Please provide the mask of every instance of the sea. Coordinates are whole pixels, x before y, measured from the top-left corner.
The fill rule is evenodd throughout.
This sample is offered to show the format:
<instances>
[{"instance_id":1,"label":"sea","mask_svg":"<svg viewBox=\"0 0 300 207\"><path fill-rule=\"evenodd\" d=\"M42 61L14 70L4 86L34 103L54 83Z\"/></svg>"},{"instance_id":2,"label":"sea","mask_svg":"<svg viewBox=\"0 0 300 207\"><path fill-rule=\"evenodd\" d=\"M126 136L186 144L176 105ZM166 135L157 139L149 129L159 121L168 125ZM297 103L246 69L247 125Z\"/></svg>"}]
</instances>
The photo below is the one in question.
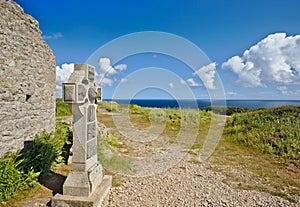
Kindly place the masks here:
<instances>
[{"instance_id":1,"label":"sea","mask_svg":"<svg viewBox=\"0 0 300 207\"><path fill-rule=\"evenodd\" d=\"M136 104L143 107L169 108L203 108L211 106L223 106L236 107L252 109L265 108L274 108L282 106L300 106L300 100L213 100L207 99L189 100L185 100L163 99L137 99L127 100L121 99L123 100L117 99L119 100L105 100L108 101L112 101L116 102L120 104Z\"/></svg>"}]
</instances>

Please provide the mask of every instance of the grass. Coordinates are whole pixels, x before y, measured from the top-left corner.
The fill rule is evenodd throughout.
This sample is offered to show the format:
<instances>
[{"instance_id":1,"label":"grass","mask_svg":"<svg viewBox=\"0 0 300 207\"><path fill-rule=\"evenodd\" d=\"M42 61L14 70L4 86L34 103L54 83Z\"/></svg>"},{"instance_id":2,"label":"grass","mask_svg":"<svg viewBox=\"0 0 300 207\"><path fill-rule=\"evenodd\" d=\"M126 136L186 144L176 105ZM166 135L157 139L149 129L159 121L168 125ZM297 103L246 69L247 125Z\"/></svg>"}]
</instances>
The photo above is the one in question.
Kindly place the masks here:
<instances>
[{"instance_id":1,"label":"grass","mask_svg":"<svg viewBox=\"0 0 300 207\"><path fill-rule=\"evenodd\" d=\"M116 137L111 134L106 134L108 135L99 135L98 140L98 153L99 159L104 168L110 172L110 174L114 174L116 172L126 172L128 173L134 170L131 161L129 157L120 156L116 150L122 147L126 147L124 144L120 143Z\"/></svg>"},{"instance_id":2,"label":"grass","mask_svg":"<svg viewBox=\"0 0 300 207\"><path fill-rule=\"evenodd\" d=\"M62 99L58 98L56 100L56 116L68 116L72 115L72 113L70 109L69 105L62 102Z\"/></svg>"},{"instance_id":3,"label":"grass","mask_svg":"<svg viewBox=\"0 0 300 207\"><path fill-rule=\"evenodd\" d=\"M258 151L271 154L275 154L289 162L293 162L299 166L300 159L300 107L293 107L283 107L272 109L263 109L234 115L229 121L227 125L227 133L231 135L235 141L245 146L250 147Z\"/></svg>"},{"instance_id":4,"label":"grass","mask_svg":"<svg viewBox=\"0 0 300 207\"><path fill-rule=\"evenodd\" d=\"M237 189L254 190L265 192L284 198L295 203L295 195L300 196L299 141L299 128L300 114L299 107L279 107L281 108L252 110L236 109L227 110L226 114L231 115L228 119L224 132L216 149L209 161L211 163L212 169L226 175L225 183ZM99 107L109 112L120 113L128 113L131 124L140 129L146 129L153 125L159 125L166 124L162 134L169 139L167 144L172 144L177 142L176 138L179 134L182 128L188 131L197 130L197 136L189 152L192 155L198 156L208 133L209 127L213 118L217 123L221 116L214 116L213 112L217 112L217 110L190 110L168 109L155 109L140 107L136 105L119 105L113 106L109 103L101 103ZM113 186L119 186L123 181L123 177L114 173L119 171L128 172L134 172L134 167L130 155L134 154L134 149L123 139L122 135L117 133L115 124L113 120L112 114L107 113L99 115L98 119L108 127L112 129L111 133L99 137L98 144L99 158L106 169L106 173L113 174ZM4 203L0 203L0 206L15 206L8 203L12 200L25 199L33 194L42 187L35 188L29 187L27 190L24 184L24 190L17 190L14 198L9 201ZM70 137L70 132L68 126L63 124L58 124L56 136L65 143L69 143L72 141L64 137ZM21 171L18 155L13 155L10 162L6 160L1 162L2 164L13 163L9 166L15 166L13 170L2 166L0 169ZM67 105L58 101L56 113L62 116L70 115L69 109ZM32 167L22 171L26 174L27 172L37 173L43 172ZM53 144L51 140L47 135L42 142ZM55 156L54 162L58 162L63 161L60 156ZM54 154L58 155L64 150L58 147ZM125 148L127 156L119 156ZM54 144L56 147L63 144ZM218 110L223 114L223 109ZM201 164L199 161L194 164ZM32 158L34 162L39 163ZM10 175L15 174L12 171ZM42 154L47 150L43 150ZM21 178L18 179L22 182Z\"/></svg>"},{"instance_id":5,"label":"grass","mask_svg":"<svg viewBox=\"0 0 300 207\"><path fill-rule=\"evenodd\" d=\"M235 114L228 120L221 140L211 160L214 165L214 170L220 171L227 176L225 182L237 188L244 189L253 189L265 192L282 197L294 203L294 195L300 196L300 191L299 146L299 113L300 107L288 106L290 107L282 107L271 109L261 109Z\"/></svg>"},{"instance_id":6,"label":"grass","mask_svg":"<svg viewBox=\"0 0 300 207\"><path fill-rule=\"evenodd\" d=\"M224 182L235 188L249 190L255 190L269 193L286 199L295 203L294 195L300 196L300 188L299 149L300 145L299 141L300 135L299 136L300 107L295 107L291 106L271 109L265 109L253 110L233 108L226 111L227 119L226 125L223 134L215 151L209 161L212 165L212 169L226 175ZM196 127L197 124L195 120L199 119L198 133L194 143L190 149L189 154L198 156L208 133L213 118L217 125L221 116L212 116L213 112L224 114L222 109L207 109L186 111L177 109L154 109L135 106L125 106L119 105L120 112L129 114L132 125L139 129L144 129L151 126L151 124L165 124L165 130L161 133L169 138L169 144L176 143L176 138L184 121L190 127ZM115 124L111 115L105 114L97 118L108 127L116 129ZM113 135L123 142L122 137L113 130ZM127 146L128 151L127 154L130 155L134 149Z\"/></svg>"},{"instance_id":7,"label":"grass","mask_svg":"<svg viewBox=\"0 0 300 207\"><path fill-rule=\"evenodd\" d=\"M58 121L56 124L56 130L54 135L44 133L37 135L33 141L23 153L19 152L12 154L7 154L2 158L0 160L0 205L10 206L14 206L18 200L27 198L34 190L35 187L40 188L40 184L38 184L37 179L47 175L55 164L64 162L62 155L65 145L71 142L71 133L67 124Z\"/></svg>"}]
</instances>

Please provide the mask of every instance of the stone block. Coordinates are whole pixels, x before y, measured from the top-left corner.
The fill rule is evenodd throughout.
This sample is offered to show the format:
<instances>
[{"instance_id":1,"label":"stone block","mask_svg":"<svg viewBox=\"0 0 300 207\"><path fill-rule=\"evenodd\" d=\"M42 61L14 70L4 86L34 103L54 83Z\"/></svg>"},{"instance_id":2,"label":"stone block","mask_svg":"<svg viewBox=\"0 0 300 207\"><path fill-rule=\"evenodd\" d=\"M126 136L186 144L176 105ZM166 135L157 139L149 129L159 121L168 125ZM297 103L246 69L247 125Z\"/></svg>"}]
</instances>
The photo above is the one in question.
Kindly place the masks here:
<instances>
[{"instance_id":1,"label":"stone block","mask_svg":"<svg viewBox=\"0 0 300 207\"><path fill-rule=\"evenodd\" d=\"M100 207L104 199L107 195L108 194L111 187L112 180L112 176L105 175L101 183L94 191L91 195L87 197L85 196L76 196L66 195L56 194L53 198L51 204L52 207Z\"/></svg>"}]
</instances>

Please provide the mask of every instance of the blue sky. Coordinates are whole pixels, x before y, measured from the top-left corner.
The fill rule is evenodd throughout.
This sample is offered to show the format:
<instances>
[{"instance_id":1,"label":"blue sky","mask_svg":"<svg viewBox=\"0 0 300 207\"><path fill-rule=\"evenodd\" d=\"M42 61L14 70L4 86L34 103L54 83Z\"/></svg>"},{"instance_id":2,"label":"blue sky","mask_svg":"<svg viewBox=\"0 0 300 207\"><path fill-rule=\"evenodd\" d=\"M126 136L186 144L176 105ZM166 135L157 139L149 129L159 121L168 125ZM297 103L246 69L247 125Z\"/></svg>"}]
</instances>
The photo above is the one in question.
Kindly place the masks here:
<instances>
[{"instance_id":1,"label":"blue sky","mask_svg":"<svg viewBox=\"0 0 300 207\"><path fill-rule=\"evenodd\" d=\"M135 93L131 92L127 94L131 98L187 98L185 89L190 91L195 98L208 98L213 96L217 91L230 99L300 99L300 35L300 0L248 0L244 1L238 0L193 0L183 1L175 0L121 1L114 0L110 1L38 0L16 0L24 9L26 13L30 14L38 20L44 39L52 49L56 56L57 64L57 95L60 96L60 83L66 81L75 63L85 63L94 53L95 65L97 69L99 85L102 85L104 98L116 97L115 94L121 94L117 90L133 83L136 87ZM132 54L116 62L113 53L103 50L99 54L95 52L116 39L129 34L140 32L144 38L142 31L150 31L163 32L167 35L175 35L179 40L183 39L193 44L203 51L203 62L193 69L186 63L165 53L163 54L151 51L141 51L137 54ZM189 46L182 45L180 50L191 56L195 53L189 50ZM160 78L161 82L152 82L143 80L158 80L156 71L165 78ZM131 41L128 47L137 46L140 42ZM159 44L165 48L165 40L161 37ZM117 52L123 49L114 45L113 49ZM151 36L150 39L145 38L145 43L151 41ZM146 68L145 75L141 72ZM208 63L204 57L209 58ZM179 49L174 46L174 50Z\"/></svg>"}]
</instances>

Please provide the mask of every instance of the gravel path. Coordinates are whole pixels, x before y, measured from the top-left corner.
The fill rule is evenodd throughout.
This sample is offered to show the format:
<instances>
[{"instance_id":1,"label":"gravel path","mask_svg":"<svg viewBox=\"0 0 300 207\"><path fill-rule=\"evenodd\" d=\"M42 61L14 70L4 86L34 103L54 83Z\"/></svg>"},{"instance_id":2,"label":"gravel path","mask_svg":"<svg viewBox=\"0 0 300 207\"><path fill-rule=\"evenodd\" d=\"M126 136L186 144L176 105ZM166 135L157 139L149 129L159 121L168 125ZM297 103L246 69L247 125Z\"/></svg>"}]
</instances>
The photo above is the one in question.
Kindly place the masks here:
<instances>
[{"instance_id":1,"label":"gravel path","mask_svg":"<svg viewBox=\"0 0 300 207\"><path fill-rule=\"evenodd\" d=\"M284 207L289 206L300 206L300 203L294 204L282 198L265 193L251 190L242 190L234 189L221 181L226 178L221 174L208 169L206 162L201 164L192 162L187 158L179 163L174 168L170 169L164 173L148 177L127 177L121 185L117 187L113 187L102 205L104 207L112 206L119 207L134 207L141 206L145 207L172 206L187 206L191 207L206 206L280 206Z\"/></svg>"},{"instance_id":2,"label":"gravel path","mask_svg":"<svg viewBox=\"0 0 300 207\"><path fill-rule=\"evenodd\" d=\"M166 206L177 207L224 206L277 206L281 207L294 206L300 206L300 199L297 197L298 203L290 203L289 201L277 196L273 196L268 193L261 192L253 190L244 190L236 189L224 183L223 180L227 178L222 174L218 172L212 171L210 166L209 161L201 163L198 160L198 156L192 154L188 154L180 161L177 160L175 166L169 169L168 162L162 162L168 170L149 176L142 176L147 174L147 172L143 172L135 174L141 176L131 177L125 177L123 181L118 187L113 187L101 207L161 207L168 207ZM141 147L146 145L141 145L126 141L128 146L135 146L131 149L138 151L134 154L138 156L141 149L144 153L149 150L149 146L145 148ZM147 133L142 136L134 134L134 130L128 130L130 127L123 127L119 124L119 129L122 127L123 132L130 133L130 137L137 137L147 137ZM159 142L150 148L155 149L161 149L165 144L165 138L158 138ZM169 163L179 155L179 150L177 155L171 153L171 157L168 157ZM156 171L147 167L151 162L145 164L145 170ZM119 123L127 123L122 117L116 117L120 119ZM164 150L154 152L154 154L162 154Z\"/></svg>"},{"instance_id":3,"label":"gravel path","mask_svg":"<svg viewBox=\"0 0 300 207\"><path fill-rule=\"evenodd\" d=\"M253 190L244 190L236 189L224 183L223 180L227 178L221 173L212 170L209 161L200 163L196 155L188 154L173 167L160 173L156 173L152 176L124 177L119 187L112 187L109 194L102 203L102 207L180 207L196 207L207 206L211 207L220 206L248 207L268 206L281 207L296 206L300 206L300 198L296 196L297 203L290 203L289 201L277 196L273 196L268 193L261 192ZM50 198L37 198L23 205L25 207L37 206L42 207L50 206ZM141 148L136 145L136 150L135 155L140 155L142 152L149 151L148 146L145 148ZM106 132L111 130L105 128L103 124L98 125L101 130ZM159 143L160 147L164 147L163 143ZM154 152L159 154L165 150ZM159 149L156 145L152 148ZM154 153L150 151L149 155ZM148 173L141 173L145 175Z\"/></svg>"}]
</instances>

